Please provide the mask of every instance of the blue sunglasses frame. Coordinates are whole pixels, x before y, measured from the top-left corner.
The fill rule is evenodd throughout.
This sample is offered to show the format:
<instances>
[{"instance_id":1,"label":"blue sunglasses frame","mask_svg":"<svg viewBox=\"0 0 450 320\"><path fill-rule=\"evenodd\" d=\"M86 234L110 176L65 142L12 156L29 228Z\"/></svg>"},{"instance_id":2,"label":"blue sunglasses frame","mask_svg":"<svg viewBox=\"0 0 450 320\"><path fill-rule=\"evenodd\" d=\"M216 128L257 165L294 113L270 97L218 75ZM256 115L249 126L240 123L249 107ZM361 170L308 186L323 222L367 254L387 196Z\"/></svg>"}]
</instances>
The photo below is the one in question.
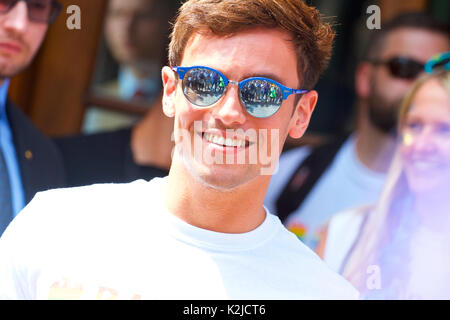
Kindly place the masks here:
<instances>
[{"instance_id":1,"label":"blue sunglasses frame","mask_svg":"<svg viewBox=\"0 0 450 320\"><path fill-rule=\"evenodd\" d=\"M437 55L433 57L428 61L426 63L424 68L426 73L433 73L434 69L439 65L439 67L444 69L446 70L450 70L450 51L448 52L442 53ZM444 64L440 65L447 59L449 59L449 61Z\"/></svg>"},{"instance_id":2,"label":"blue sunglasses frame","mask_svg":"<svg viewBox=\"0 0 450 320\"><path fill-rule=\"evenodd\" d=\"M198 66L184 67L176 66L171 69L176 72L179 76L180 80L183 80L185 75L189 70L199 68L206 69L215 72L220 75L223 79L225 89L230 83L238 85L240 91L246 83L251 81L258 80L263 80L276 85L281 89L282 97L283 101L287 99L291 94L303 94L308 92L310 90L300 89L293 89L285 86L281 84L274 80L268 78L262 77L254 77L248 78L238 82L237 81L229 80L224 74L217 70L209 67L203 66ZM224 94L215 102L208 106L201 106L204 107L208 107L214 104L222 98ZM272 115L266 116L269 117L276 113L276 110ZM281 104L277 110L278 111L281 106ZM243 103L246 110L245 103Z\"/></svg>"}]
</instances>

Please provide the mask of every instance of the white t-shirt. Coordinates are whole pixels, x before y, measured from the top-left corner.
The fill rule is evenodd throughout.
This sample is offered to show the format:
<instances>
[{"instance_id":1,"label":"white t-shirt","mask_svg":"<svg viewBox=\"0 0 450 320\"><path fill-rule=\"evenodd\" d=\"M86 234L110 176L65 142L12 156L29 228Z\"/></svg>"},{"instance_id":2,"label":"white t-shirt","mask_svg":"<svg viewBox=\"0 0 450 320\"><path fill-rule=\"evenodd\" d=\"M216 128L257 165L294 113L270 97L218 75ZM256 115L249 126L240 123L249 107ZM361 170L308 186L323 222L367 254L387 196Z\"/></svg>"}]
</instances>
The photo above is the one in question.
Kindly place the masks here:
<instances>
[{"instance_id":1,"label":"white t-shirt","mask_svg":"<svg viewBox=\"0 0 450 320\"><path fill-rule=\"evenodd\" d=\"M162 201L167 178L148 181L141 180L128 184L108 184L77 188L54 190L40 193L9 226L0 241L0 298L25 299L106 299L110 298L127 299L351 299L359 297L357 291L343 278L329 269L320 259L291 233L286 230L276 216L267 213L265 221L257 228L244 234L225 234L198 228L188 224L167 211Z\"/></svg>"},{"instance_id":2,"label":"white t-shirt","mask_svg":"<svg viewBox=\"0 0 450 320\"><path fill-rule=\"evenodd\" d=\"M407 286L407 291L405 299L431 299L435 300L450 299L450 276L449 272L450 262L450 257L449 252L450 246L449 242L450 238L447 232L439 233L434 232L424 226L420 226L418 230L411 236L410 256L411 260L407 265L407 270L411 272Z\"/></svg>"},{"instance_id":3,"label":"white t-shirt","mask_svg":"<svg viewBox=\"0 0 450 320\"><path fill-rule=\"evenodd\" d=\"M299 208L288 217L285 223L286 227L297 235L305 244L314 250L320 240L318 231L334 214L356 206L375 203L378 199L385 180L386 175L372 171L361 163L356 153L355 137L351 136L343 145L326 171L322 175ZM276 201L293 174L300 164L310 153L310 148L302 147L288 151L280 157L278 172L273 176L264 202L265 206L272 212L276 214Z\"/></svg>"},{"instance_id":4,"label":"white t-shirt","mask_svg":"<svg viewBox=\"0 0 450 320\"><path fill-rule=\"evenodd\" d=\"M392 296L389 288L380 288L387 290L378 292L375 299L430 299L435 300L450 299L450 276L448 271L450 266L449 243L449 233L438 233L420 224L417 230L403 230L399 228L396 232L407 232L408 238L411 242L409 249L408 260L403 260L397 272L407 276L405 282L397 282L396 296ZM358 237L365 217L372 212L370 207L365 206L351 209L333 216L329 223L327 238L324 254L324 260L335 272L342 272L346 259L354 245L359 241ZM385 269L381 266L381 275L388 270L392 269Z\"/></svg>"},{"instance_id":5,"label":"white t-shirt","mask_svg":"<svg viewBox=\"0 0 450 320\"><path fill-rule=\"evenodd\" d=\"M362 224L366 216L369 212L368 206L363 206L361 207L353 208L343 212L334 215L328 223L327 237L324 252L324 260L331 269L337 272L341 273L346 259L351 250L358 239Z\"/></svg>"}]
</instances>

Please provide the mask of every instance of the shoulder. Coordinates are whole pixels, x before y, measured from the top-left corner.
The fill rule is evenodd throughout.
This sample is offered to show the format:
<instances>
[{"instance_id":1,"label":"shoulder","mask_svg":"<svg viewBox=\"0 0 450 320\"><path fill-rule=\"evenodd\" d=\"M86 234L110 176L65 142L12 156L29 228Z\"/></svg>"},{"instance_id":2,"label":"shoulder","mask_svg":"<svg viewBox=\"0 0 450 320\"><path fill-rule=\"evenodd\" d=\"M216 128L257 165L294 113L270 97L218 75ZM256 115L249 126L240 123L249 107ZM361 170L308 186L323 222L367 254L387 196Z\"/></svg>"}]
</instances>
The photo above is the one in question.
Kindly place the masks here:
<instances>
[{"instance_id":1,"label":"shoulder","mask_svg":"<svg viewBox=\"0 0 450 320\"><path fill-rule=\"evenodd\" d=\"M5 108L6 108L6 113L8 117L9 122L13 125L18 125L22 124L29 125L33 126L32 125L31 121L30 121L20 108L19 108L13 103L9 100L7 100Z\"/></svg>"},{"instance_id":2,"label":"shoulder","mask_svg":"<svg viewBox=\"0 0 450 320\"><path fill-rule=\"evenodd\" d=\"M28 118L19 108L9 101L7 101L6 106L6 110L12 133L15 144L24 144L30 146L30 144L34 145L38 145L40 147L46 147L55 153L56 149L52 141L43 135Z\"/></svg>"},{"instance_id":3,"label":"shoulder","mask_svg":"<svg viewBox=\"0 0 450 320\"><path fill-rule=\"evenodd\" d=\"M150 186L150 182L142 181L137 181L126 185L97 185L86 187L53 190L39 193L12 222L3 234L0 240L0 253L2 257L0 265L0 282L6 278L8 283L6 288L1 288L0 296L7 291L15 297L31 297L35 294L29 291L32 285L28 276L46 270L52 270L61 263L78 267L77 263L86 259L94 259L105 254L105 248L115 250L135 231L129 225L133 224L143 225L136 221L136 217L149 216L146 208L141 208L141 212L135 212L136 205L132 201L140 198L145 202L149 196L147 190Z\"/></svg>"},{"instance_id":4,"label":"shoulder","mask_svg":"<svg viewBox=\"0 0 450 320\"><path fill-rule=\"evenodd\" d=\"M53 187L59 187L65 184L65 176L62 156L54 142L42 134L27 117L22 111L9 101L6 103L6 109L11 131L13 142L18 159L27 199L30 199L38 191L47 189ZM23 156L26 153L31 154L32 158Z\"/></svg>"},{"instance_id":5,"label":"shoulder","mask_svg":"<svg viewBox=\"0 0 450 320\"><path fill-rule=\"evenodd\" d=\"M346 225L359 226L367 213L368 212L373 209L373 205L361 205L338 213L331 218L329 222L329 230L339 229L341 226Z\"/></svg>"},{"instance_id":6,"label":"shoulder","mask_svg":"<svg viewBox=\"0 0 450 320\"><path fill-rule=\"evenodd\" d=\"M340 270L347 255L357 240L362 224L366 216L373 206L366 205L360 206L346 210L335 215L329 220L326 230L326 242L324 245L323 256L325 261L333 270L338 271Z\"/></svg>"},{"instance_id":7,"label":"shoulder","mask_svg":"<svg viewBox=\"0 0 450 320\"><path fill-rule=\"evenodd\" d=\"M115 222L130 218L138 209L143 210L142 206L152 194L147 191L151 190L152 182L138 180L131 183L123 184L99 184L81 187L57 189L37 193L30 203L25 207L13 221L5 232L3 236L14 236L26 234L28 239L35 236L39 239L47 233L55 235L59 229L82 234L85 229L92 225L97 228L102 225L112 226Z\"/></svg>"},{"instance_id":8,"label":"shoulder","mask_svg":"<svg viewBox=\"0 0 450 320\"><path fill-rule=\"evenodd\" d=\"M125 180L125 167L130 156L131 151L130 146L131 134L132 128L127 128L108 132L86 135L81 135L58 138L54 140L61 153L63 158L68 182L68 186L80 186L94 183L111 182L121 182Z\"/></svg>"},{"instance_id":9,"label":"shoulder","mask_svg":"<svg viewBox=\"0 0 450 320\"><path fill-rule=\"evenodd\" d=\"M355 288L341 276L332 270L310 249L299 240L296 236L281 225L276 236L276 243L278 258L276 259L282 260L285 270L279 270L289 277L294 285L301 286L308 289L308 297L315 299L357 299L359 294Z\"/></svg>"},{"instance_id":10,"label":"shoulder","mask_svg":"<svg viewBox=\"0 0 450 320\"><path fill-rule=\"evenodd\" d=\"M124 150L120 146L130 143L132 128L123 129L106 132L84 135L68 136L54 139L55 142L63 152L76 151L92 151L98 153L106 151L110 153L108 150L117 150L122 152Z\"/></svg>"},{"instance_id":11,"label":"shoulder","mask_svg":"<svg viewBox=\"0 0 450 320\"><path fill-rule=\"evenodd\" d=\"M123 240L123 234L135 232L134 227L146 224L154 217L148 214L157 201L154 189L158 187L147 181L139 180L134 182L125 184L101 184L83 187L50 190L38 193L33 199L14 219L3 234L1 240L15 248L17 254L27 259L36 252L49 252L57 248L71 248L76 250L106 241L119 242Z\"/></svg>"},{"instance_id":12,"label":"shoulder","mask_svg":"<svg viewBox=\"0 0 450 320\"><path fill-rule=\"evenodd\" d=\"M148 192L154 185L158 183L156 179L153 181L137 180L130 183L115 183L95 184L86 186L70 188L56 189L38 193L29 206L45 206L50 208L59 207L64 207L71 211L72 208L93 207L112 207L121 203L131 207L133 200L139 199L146 195L148 196ZM68 207L69 203L75 207Z\"/></svg>"}]
</instances>

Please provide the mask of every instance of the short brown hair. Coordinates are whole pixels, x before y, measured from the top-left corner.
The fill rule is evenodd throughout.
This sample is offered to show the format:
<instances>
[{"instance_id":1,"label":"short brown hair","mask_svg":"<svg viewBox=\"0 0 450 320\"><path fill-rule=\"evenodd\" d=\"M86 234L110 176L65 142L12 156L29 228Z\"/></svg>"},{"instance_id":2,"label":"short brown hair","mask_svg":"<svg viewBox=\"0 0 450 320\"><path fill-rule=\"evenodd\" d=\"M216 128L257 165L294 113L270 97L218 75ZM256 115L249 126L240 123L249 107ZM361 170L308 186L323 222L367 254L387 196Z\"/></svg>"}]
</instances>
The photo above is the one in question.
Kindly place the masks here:
<instances>
[{"instance_id":1,"label":"short brown hair","mask_svg":"<svg viewBox=\"0 0 450 320\"><path fill-rule=\"evenodd\" d=\"M180 8L172 30L169 48L169 64L174 67L180 64L188 41L194 32L201 29L210 31L213 35L222 36L231 35L243 30L255 27L279 28L288 32L293 36L293 42L297 55L298 64L297 69L302 89L312 89L317 82L320 75L326 68L331 56L332 44L335 34L329 23L322 22L321 17L317 9L307 5L302 0L188 0Z\"/></svg>"}]
</instances>

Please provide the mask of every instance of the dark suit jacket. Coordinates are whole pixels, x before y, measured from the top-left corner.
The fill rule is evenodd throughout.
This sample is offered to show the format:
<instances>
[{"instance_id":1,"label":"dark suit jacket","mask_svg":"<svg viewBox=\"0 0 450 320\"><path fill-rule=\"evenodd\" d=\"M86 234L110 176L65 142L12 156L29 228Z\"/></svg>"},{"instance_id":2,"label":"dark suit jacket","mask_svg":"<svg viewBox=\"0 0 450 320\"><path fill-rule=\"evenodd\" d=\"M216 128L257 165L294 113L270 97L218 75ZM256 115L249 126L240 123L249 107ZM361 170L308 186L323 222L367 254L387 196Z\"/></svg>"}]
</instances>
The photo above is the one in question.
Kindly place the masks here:
<instances>
[{"instance_id":1,"label":"dark suit jacket","mask_svg":"<svg viewBox=\"0 0 450 320\"><path fill-rule=\"evenodd\" d=\"M163 177L169 173L166 169L150 166L143 166L136 164L133 158L130 142L131 140L131 128L127 128L108 132L94 134L60 138L54 140L64 158L64 163L66 171L68 186L79 186L88 185L96 183L125 183L140 179L150 180L156 177Z\"/></svg>"},{"instance_id":2,"label":"dark suit jacket","mask_svg":"<svg viewBox=\"0 0 450 320\"><path fill-rule=\"evenodd\" d=\"M61 155L52 141L44 136L31 122L21 110L8 100L6 104L6 112L11 129L21 176L22 183L24 190L26 204L32 199L37 192L65 186L65 176L62 159Z\"/></svg>"}]
</instances>

